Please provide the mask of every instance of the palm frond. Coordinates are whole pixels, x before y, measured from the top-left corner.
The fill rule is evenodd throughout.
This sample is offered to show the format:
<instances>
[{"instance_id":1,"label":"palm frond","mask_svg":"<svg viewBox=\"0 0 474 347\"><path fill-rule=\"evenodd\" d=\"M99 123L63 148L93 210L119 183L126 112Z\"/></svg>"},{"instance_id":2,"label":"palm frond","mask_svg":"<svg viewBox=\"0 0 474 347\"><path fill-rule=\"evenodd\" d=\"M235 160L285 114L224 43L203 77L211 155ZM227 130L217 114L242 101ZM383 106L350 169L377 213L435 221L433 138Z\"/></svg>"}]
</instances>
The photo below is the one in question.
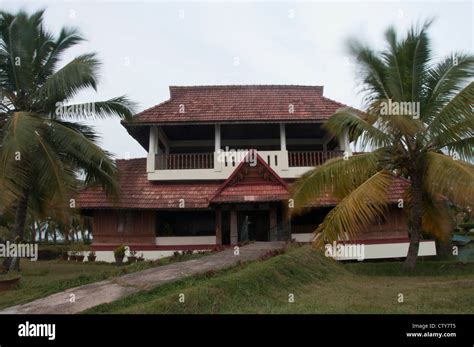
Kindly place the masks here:
<instances>
[{"instance_id":1,"label":"palm frond","mask_svg":"<svg viewBox=\"0 0 474 347\"><path fill-rule=\"evenodd\" d=\"M371 104L375 100L382 98L389 99L390 95L386 83L386 67L383 60L379 56L378 52L374 52L374 51L357 40L353 39L348 41L349 52L356 60L360 68L358 75L360 77L364 91L366 96L364 100L367 104Z\"/></svg>"},{"instance_id":2,"label":"palm frond","mask_svg":"<svg viewBox=\"0 0 474 347\"><path fill-rule=\"evenodd\" d=\"M117 173L117 169L110 154L102 149L96 144L74 128L69 127L53 121L48 132L48 141L56 148L61 149L58 151L61 158L62 162L70 164L72 168L80 168L86 174L85 185L96 184L100 184L107 194L117 197L119 190L116 179Z\"/></svg>"},{"instance_id":3,"label":"palm frond","mask_svg":"<svg viewBox=\"0 0 474 347\"><path fill-rule=\"evenodd\" d=\"M425 154L426 170L424 180L424 190L434 197L445 197L450 201L461 206L474 206L474 166L460 160L456 160L451 157L434 152L430 152Z\"/></svg>"},{"instance_id":4,"label":"palm frond","mask_svg":"<svg viewBox=\"0 0 474 347\"><path fill-rule=\"evenodd\" d=\"M136 104L130 101L129 97L121 96L104 101L89 103L65 105L61 105L61 107L56 109L55 115L61 119L100 119L112 117L117 117L123 119L130 120L136 112Z\"/></svg>"},{"instance_id":5,"label":"palm frond","mask_svg":"<svg viewBox=\"0 0 474 347\"><path fill-rule=\"evenodd\" d=\"M432 119L436 117L447 104L460 92L461 92L474 76L474 56L458 52L447 57L439 63L426 71L426 82L424 96L425 101L422 108L423 114L423 121L428 125L432 123Z\"/></svg>"},{"instance_id":6,"label":"palm frond","mask_svg":"<svg viewBox=\"0 0 474 347\"><path fill-rule=\"evenodd\" d=\"M453 228L450 212L448 207L446 201L440 200L439 197L434 197L427 193L423 193L423 203L422 226L424 232L434 236L439 240L445 242L449 239L450 234Z\"/></svg>"},{"instance_id":7,"label":"palm frond","mask_svg":"<svg viewBox=\"0 0 474 347\"><path fill-rule=\"evenodd\" d=\"M312 202L320 198L325 194L329 194L334 197L339 198L343 198L368 178L372 176L377 170L377 157L379 153L373 152L354 155L346 159L342 158L333 159L327 162L323 165L315 168L304 175L293 185L291 195L294 202L294 208L289 211L291 215L300 213Z\"/></svg>"},{"instance_id":8,"label":"palm frond","mask_svg":"<svg viewBox=\"0 0 474 347\"><path fill-rule=\"evenodd\" d=\"M357 144L365 148L369 146L376 148L383 147L392 143L391 135L378 128L373 124L355 114L353 110L349 108L345 108L339 110L330 117L326 123L324 123L323 127L336 137L342 137L349 128L349 137Z\"/></svg>"},{"instance_id":9,"label":"palm frond","mask_svg":"<svg viewBox=\"0 0 474 347\"><path fill-rule=\"evenodd\" d=\"M41 62L37 77L37 83L41 85L45 82L47 78L53 74L62 56L65 51L79 43L84 41L84 38L78 33L77 29L71 28L63 28L60 33L57 39L53 43L52 36L50 42L49 49L46 53L43 61Z\"/></svg>"},{"instance_id":10,"label":"palm frond","mask_svg":"<svg viewBox=\"0 0 474 347\"><path fill-rule=\"evenodd\" d=\"M83 89L92 88L96 90L97 85L99 62L96 58L95 54L85 54L77 57L50 76L42 86L38 88L37 92L35 94L36 103L40 103L43 99L47 100L49 104L54 104L70 99Z\"/></svg>"},{"instance_id":11,"label":"palm frond","mask_svg":"<svg viewBox=\"0 0 474 347\"><path fill-rule=\"evenodd\" d=\"M341 240L353 239L367 227L371 224L375 222L376 218L386 213L387 207L389 203L389 198L387 192L391 183L393 176L386 171L379 171L356 188L335 207L328 214L324 220L315 231L315 238L314 245L320 249L326 243Z\"/></svg>"}]
</instances>

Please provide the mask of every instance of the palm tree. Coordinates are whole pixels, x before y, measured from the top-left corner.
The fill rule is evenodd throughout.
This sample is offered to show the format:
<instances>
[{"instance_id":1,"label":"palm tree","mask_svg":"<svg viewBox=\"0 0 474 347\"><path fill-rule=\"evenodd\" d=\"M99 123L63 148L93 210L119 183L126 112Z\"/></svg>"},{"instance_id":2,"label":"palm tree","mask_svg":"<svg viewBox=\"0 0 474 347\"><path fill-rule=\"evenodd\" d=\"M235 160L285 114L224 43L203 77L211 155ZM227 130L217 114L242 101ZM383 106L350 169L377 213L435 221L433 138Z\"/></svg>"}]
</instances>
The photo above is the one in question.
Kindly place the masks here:
<instances>
[{"instance_id":1,"label":"palm tree","mask_svg":"<svg viewBox=\"0 0 474 347\"><path fill-rule=\"evenodd\" d=\"M462 206L473 206L474 188L474 168L472 164L474 143L474 121L472 105L474 98L474 57L468 54L456 53L436 62L432 58L430 41L427 33L431 20L419 28L414 27L400 40L392 27L385 32L387 47L383 52L377 52L356 40L349 41L350 52L357 61L365 104L363 113L348 108L339 110L323 126L332 134L340 138L346 135L358 146L372 151L348 157L331 160L307 173L294 186L293 196L296 208L291 213L301 213L311 200L323 193L330 192L341 201L326 217L322 223L315 231L314 245L321 247L325 242L354 237L365 228L386 212L389 205L387 191L394 174L411 180L411 186L406 195L404 211L407 217L410 243L405 264L406 268L415 268L422 232L431 233L439 238L446 237L449 230L449 210L446 201ZM419 112L404 114L394 108L387 112L387 105L419 107Z\"/></svg>"},{"instance_id":2,"label":"palm tree","mask_svg":"<svg viewBox=\"0 0 474 347\"><path fill-rule=\"evenodd\" d=\"M2 191L0 198L0 208L12 208L15 213L13 232L18 237L23 238L28 207L36 211L52 208L66 213L74 207L73 196L81 184L99 184L109 193L117 192L116 169L112 156L96 144L97 137L93 128L79 121L97 118L110 117L130 118L134 112L134 105L124 96L90 104L63 105L71 102L78 92L97 86L99 62L94 54L80 55L60 68L61 57L69 49L85 40L75 29L63 28L57 36L47 31L43 23L43 10L30 15L21 11L15 15L0 11L0 184Z\"/></svg>"}]
</instances>

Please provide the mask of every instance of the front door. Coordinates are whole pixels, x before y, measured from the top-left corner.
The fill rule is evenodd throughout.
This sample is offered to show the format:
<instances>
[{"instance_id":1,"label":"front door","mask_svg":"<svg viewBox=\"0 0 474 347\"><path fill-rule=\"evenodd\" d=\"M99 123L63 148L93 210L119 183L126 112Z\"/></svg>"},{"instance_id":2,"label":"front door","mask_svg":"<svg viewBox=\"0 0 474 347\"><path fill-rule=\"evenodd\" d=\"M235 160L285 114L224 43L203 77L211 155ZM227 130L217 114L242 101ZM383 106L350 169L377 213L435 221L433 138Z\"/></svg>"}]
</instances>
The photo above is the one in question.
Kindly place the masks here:
<instances>
[{"instance_id":1,"label":"front door","mask_svg":"<svg viewBox=\"0 0 474 347\"><path fill-rule=\"evenodd\" d=\"M249 210L247 211L238 211L238 219L239 241L242 241L242 237L245 233L246 224L248 229L248 240L253 241L268 241L268 234L270 222L269 219L269 210Z\"/></svg>"}]
</instances>

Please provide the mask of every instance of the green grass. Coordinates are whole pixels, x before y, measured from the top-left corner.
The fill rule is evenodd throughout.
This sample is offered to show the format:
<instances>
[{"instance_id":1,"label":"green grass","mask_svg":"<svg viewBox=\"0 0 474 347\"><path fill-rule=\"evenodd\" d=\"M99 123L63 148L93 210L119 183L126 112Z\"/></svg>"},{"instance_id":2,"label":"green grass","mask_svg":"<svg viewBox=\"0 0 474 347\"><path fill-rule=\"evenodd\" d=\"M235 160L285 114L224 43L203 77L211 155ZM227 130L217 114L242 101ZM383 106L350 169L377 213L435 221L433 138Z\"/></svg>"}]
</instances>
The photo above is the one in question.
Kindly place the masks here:
<instances>
[{"instance_id":1,"label":"green grass","mask_svg":"<svg viewBox=\"0 0 474 347\"><path fill-rule=\"evenodd\" d=\"M88 311L92 313L302 313L474 313L474 264L463 265L452 262L428 261L420 261L415 271L408 274L402 270L400 262L384 262L338 263L328 259L306 246L290 250L285 254L262 261L253 262L205 276L194 277L160 287L147 292L141 292L112 303L99 306ZM185 303L179 303L180 294L185 294ZM404 294L404 303L398 303L399 294ZM294 294L295 302L289 303L289 294Z\"/></svg>"},{"instance_id":2,"label":"green grass","mask_svg":"<svg viewBox=\"0 0 474 347\"><path fill-rule=\"evenodd\" d=\"M77 286L99 281L113 277L150 268L167 264L171 262L188 260L197 258L203 256L202 254L194 254L192 255L181 255L177 258L164 258L157 262L141 262L128 265L124 264L119 266L102 262L92 263L87 262L81 263L63 261L57 260L32 262L28 260L21 260L21 272L19 273L22 277L19 285L16 289L8 291L0 292L0 309L24 303ZM0 276L13 276L11 274Z\"/></svg>"}]
</instances>

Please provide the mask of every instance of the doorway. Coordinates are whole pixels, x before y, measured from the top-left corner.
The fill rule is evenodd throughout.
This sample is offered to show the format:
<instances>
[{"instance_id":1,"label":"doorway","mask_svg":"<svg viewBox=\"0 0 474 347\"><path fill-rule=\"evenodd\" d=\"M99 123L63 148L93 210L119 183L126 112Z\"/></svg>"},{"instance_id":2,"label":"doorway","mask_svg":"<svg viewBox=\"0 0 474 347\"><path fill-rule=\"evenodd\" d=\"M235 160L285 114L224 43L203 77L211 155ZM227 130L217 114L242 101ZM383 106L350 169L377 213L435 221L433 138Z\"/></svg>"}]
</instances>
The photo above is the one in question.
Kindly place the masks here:
<instances>
[{"instance_id":1,"label":"doorway","mask_svg":"<svg viewBox=\"0 0 474 347\"><path fill-rule=\"evenodd\" d=\"M269 216L269 210L247 210L245 211L237 211L237 217L239 236L239 241L243 241L242 237L245 233L245 228L247 225L248 235L248 241L268 241L268 233L270 225Z\"/></svg>"}]
</instances>

